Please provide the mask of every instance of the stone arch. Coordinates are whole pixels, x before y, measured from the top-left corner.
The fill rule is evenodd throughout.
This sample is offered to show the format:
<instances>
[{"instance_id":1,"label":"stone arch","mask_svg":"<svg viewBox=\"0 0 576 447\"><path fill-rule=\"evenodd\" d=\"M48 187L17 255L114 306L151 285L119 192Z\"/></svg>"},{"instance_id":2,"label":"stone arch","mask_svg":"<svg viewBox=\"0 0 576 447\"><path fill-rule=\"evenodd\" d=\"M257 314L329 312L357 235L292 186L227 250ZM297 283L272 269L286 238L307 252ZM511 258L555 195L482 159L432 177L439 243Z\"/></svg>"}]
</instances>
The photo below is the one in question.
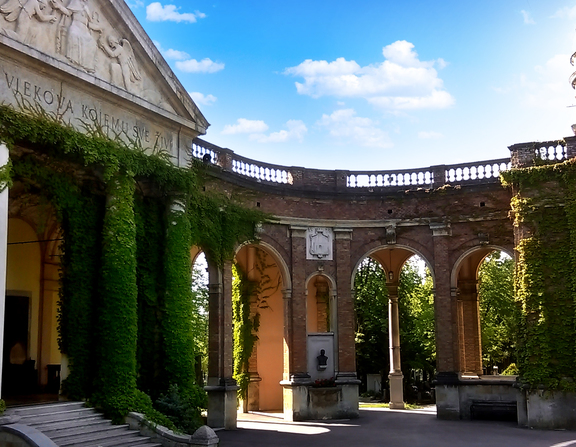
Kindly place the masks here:
<instances>
[{"instance_id":1,"label":"stone arch","mask_svg":"<svg viewBox=\"0 0 576 447\"><path fill-rule=\"evenodd\" d=\"M456 366L459 373L465 377L475 377L483 374L480 311L478 297L478 270L483 260L491 253L495 251L502 251L513 257L508 249L497 245L488 244L470 248L462 252L452 267L450 281L452 295L455 299L456 312L457 346Z\"/></svg>"},{"instance_id":2,"label":"stone arch","mask_svg":"<svg viewBox=\"0 0 576 447\"><path fill-rule=\"evenodd\" d=\"M388 275L389 271L395 269L399 270L395 273L398 273L404 264L411 256L416 255L423 259L431 273L433 281L435 281L434 274L433 265L428 258L424 255L422 250L408 245L399 244L387 245L378 244L378 245L372 247L368 250L359 258L357 260L352 271L351 285L354 284L355 277L359 267L363 260L368 257L373 257L373 253L382 252L388 250L401 249L413 253L401 262L400 266L394 263L391 268L385 263L383 264L379 259L375 258L382 266Z\"/></svg>"},{"instance_id":3,"label":"stone arch","mask_svg":"<svg viewBox=\"0 0 576 447\"><path fill-rule=\"evenodd\" d=\"M247 411L256 411L279 410L283 409L283 390L280 384L287 366L284 358L285 332L285 306L284 299L291 285L288 267L283 258L275 248L266 242L260 241L256 243L246 243L239 246L235 256L236 261L244 270L250 280L259 282L263 288L260 293L255 295L251 303L251 316L259 315L259 327L256 342L249 363L250 382L246 401L242 401L242 410ZM265 277L267 283L262 282Z\"/></svg>"}]
</instances>

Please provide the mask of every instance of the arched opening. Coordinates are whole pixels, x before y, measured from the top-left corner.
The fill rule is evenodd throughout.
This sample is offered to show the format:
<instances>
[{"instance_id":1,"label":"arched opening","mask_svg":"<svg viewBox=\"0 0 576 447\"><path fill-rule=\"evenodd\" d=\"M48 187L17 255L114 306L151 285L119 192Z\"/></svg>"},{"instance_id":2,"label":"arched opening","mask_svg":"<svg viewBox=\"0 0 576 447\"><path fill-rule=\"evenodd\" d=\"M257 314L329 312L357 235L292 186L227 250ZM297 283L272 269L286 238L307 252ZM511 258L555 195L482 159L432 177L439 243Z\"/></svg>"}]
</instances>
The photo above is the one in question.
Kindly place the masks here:
<instances>
[{"instance_id":1,"label":"arched opening","mask_svg":"<svg viewBox=\"0 0 576 447\"><path fill-rule=\"evenodd\" d=\"M425 260L409 247L380 248L370 253L357 266L354 283L356 327L357 370L362 381L363 390L368 396L382 394L382 398L390 401L391 408L402 408L405 401L431 401L431 381L435 371L435 355L433 278Z\"/></svg>"},{"instance_id":2,"label":"arched opening","mask_svg":"<svg viewBox=\"0 0 576 447\"><path fill-rule=\"evenodd\" d=\"M514 259L505 252L499 250L495 250L484 258L479 267L478 274L478 287L482 352L483 374L494 374L517 375L516 336L518 332L519 309L515 302L513 294L513 279Z\"/></svg>"},{"instance_id":3,"label":"arched opening","mask_svg":"<svg viewBox=\"0 0 576 447\"><path fill-rule=\"evenodd\" d=\"M205 386L207 383L208 365L208 333L209 313L208 264L205 254L198 247L192 247L191 251L192 267L191 295L193 310L192 316L193 320L193 336L195 352L195 382L200 386Z\"/></svg>"},{"instance_id":4,"label":"arched opening","mask_svg":"<svg viewBox=\"0 0 576 447\"><path fill-rule=\"evenodd\" d=\"M8 222L8 238L3 353L2 396L9 404L27 402L39 393L50 393L56 400L60 384L61 355L58 348L57 320L59 284L59 249L57 231L48 230L44 233L52 236L39 236L32 226L23 219L11 218Z\"/></svg>"},{"instance_id":5,"label":"arched opening","mask_svg":"<svg viewBox=\"0 0 576 447\"><path fill-rule=\"evenodd\" d=\"M497 373L508 367L515 360L514 353L515 314L518 310L514 303L512 291L512 280L513 260L509 253L498 247L487 246L471 250L463 254L457 262L452 277L452 285L456 296L458 339L458 369L462 377L473 377Z\"/></svg>"},{"instance_id":6,"label":"arched opening","mask_svg":"<svg viewBox=\"0 0 576 447\"><path fill-rule=\"evenodd\" d=\"M236 278L234 279L233 296L235 335L235 377L240 386L239 397L243 411L281 411L283 407L283 390L280 384L285 370L284 359L284 322L283 277L279 262L271 251L264 244L259 245L245 245L236 253ZM249 308L249 323L251 327L251 339L240 335L242 331L237 325L245 324L238 315L242 299ZM251 350L246 363L241 366L239 358L247 349Z\"/></svg>"}]
</instances>

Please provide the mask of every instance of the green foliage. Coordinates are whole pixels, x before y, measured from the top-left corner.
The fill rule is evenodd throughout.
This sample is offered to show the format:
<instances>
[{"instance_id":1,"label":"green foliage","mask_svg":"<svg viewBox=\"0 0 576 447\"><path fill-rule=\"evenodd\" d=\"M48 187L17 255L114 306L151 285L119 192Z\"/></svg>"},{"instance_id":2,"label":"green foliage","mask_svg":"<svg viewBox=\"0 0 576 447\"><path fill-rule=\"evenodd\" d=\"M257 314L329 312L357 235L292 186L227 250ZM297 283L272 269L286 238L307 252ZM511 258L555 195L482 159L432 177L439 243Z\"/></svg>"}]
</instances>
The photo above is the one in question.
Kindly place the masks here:
<instances>
[{"instance_id":1,"label":"green foliage","mask_svg":"<svg viewBox=\"0 0 576 447\"><path fill-rule=\"evenodd\" d=\"M108 139L99 127L86 123L84 134L59 121L60 117L28 105L23 113L0 104L0 140L5 142L11 151L12 171L10 165L0 170L0 182L9 183L12 176L23 186L25 193L53 206L63 234L60 300L58 319L60 350L68 356L71 372L64 386L71 398L90 398L118 422L133 404L138 376L138 385L156 397L167 388L169 380L180 386L184 393L192 393L194 344L193 306L190 288L190 246L199 245L212 261L221 265L232 258L238 243L256 239L255 228L265 217L261 212L246 210L230 199L204 192L199 183L199 163L184 169L174 166L165 154L147 150L136 144ZM186 210L170 217L177 225L165 225L166 197L180 197ZM33 152L14 150L15 146L39 149ZM146 187L138 188L138 200L135 204L135 185ZM156 198L145 197L145 190Z\"/></svg>"},{"instance_id":2,"label":"green foliage","mask_svg":"<svg viewBox=\"0 0 576 447\"><path fill-rule=\"evenodd\" d=\"M156 402L156 406L160 412L167 416L171 420L178 430L188 434L192 434L202 425L201 412L207 405L207 399L206 394L203 389L197 386L193 386L186 392L180 391L177 385L171 383L166 394L161 396Z\"/></svg>"},{"instance_id":3,"label":"green foliage","mask_svg":"<svg viewBox=\"0 0 576 447\"><path fill-rule=\"evenodd\" d=\"M562 163L540 167L512 170L501 177L516 192L511 203L519 240L516 246L517 256L514 286L515 296L520 308L521 316L519 326L518 363L521 379L527 386L575 391L576 352L575 348L576 330L575 300L576 294L576 191L576 165L573 159Z\"/></svg>"},{"instance_id":4,"label":"green foliage","mask_svg":"<svg viewBox=\"0 0 576 447\"><path fill-rule=\"evenodd\" d=\"M501 375L518 375L519 373L519 371L515 363L511 363L504 371L502 371Z\"/></svg>"},{"instance_id":5,"label":"green foliage","mask_svg":"<svg viewBox=\"0 0 576 447\"><path fill-rule=\"evenodd\" d=\"M400 319L400 335L402 359L402 367L405 377L411 377L410 370L421 370L430 376L435 372L435 359L436 355L433 283L430 272L427 268L423 279L414 256L405 263L400 273L398 293L398 303Z\"/></svg>"},{"instance_id":6,"label":"green foliage","mask_svg":"<svg viewBox=\"0 0 576 447\"><path fill-rule=\"evenodd\" d=\"M247 392L250 376L248 371L249 367L249 360L253 350L257 337L257 332L259 324L259 320L257 315L251 317L250 306L250 302L256 293L258 286L256 282L249 280L247 276L236 263L233 267L232 299L234 330L234 368L233 377L236 381L239 387L238 393L240 398L245 398Z\"/></svg>"},{"instance_id":7,"label":"green foliage","mask_svg":"<svg viewBox=\"0 0 576 447\"><path fill-rule=\"evenodd\" d=\"M207 279L199 267L195 264L192 270L192 289L191 293L192 305L192 330L193 344L195 351L196 361L201 361L200 365L196 365L196 371L200 370L207 371L209 326L208 315L209 297Z\"/></svg>"},{"instance_id":8,"label":"green foliage","mask_svg":"<svg viewBox=\"0 0 576 447\"><path fill-rule=\"evenodd\" d=\"M157 398L161 392L165 390L168 384L164 381L162 372L161 313L160 298L164 291L163 263L165 232L164 206L159 199L147 197L137 197L135 203L135 215L137 235L137 274L138 296L138 346L137 350L138 372L138 388Z\"/></svg>"},{"instance_id":9,"label":"green foliage","mask_svg":"<svg viewBox=\"0 0 576 447\"><path fill-rule=\"evenodd\" d=\"M98 306L98 341L96 354L98 361L96 383L97 395L94 399L115 421L124 416L131 406L136 389L137 310L136 253L136 228L134 214L134 181L130 176L117 174L108 184L108 199L103 223L102 240L101 288Z\"/></svg>"},{"instance_id":10,"label":"green foliage","mask_svg":"<svg viewBox=\"0 0 576 447\"><path fill-rule=\"evenodd\" d=\"M0 399L0 415L1 415L5 412L6 408L6 404L4 400L2 399Z\"/></svg>"},{"instance_id":11,"label":"green foliage","mask_svg":"<svg viewBox=\"0 0 576 447\"><path fill-rule=\"evenodd\" d=\"M147 420L155 424L160 425L174 431L178 429L171 419L153 407L152 399L145 393L139 390L136 390L134 400L130 411L132 411L144 414Z\"/></svg>"},{"instance_id":12,"label":"green foliage","mask_svg":"<svg viewBox=\"0 0 576 447\"><path fill-rule=\"evenodd\" d=\"M481 263L478 274L479 282L478 286L483 360L484 366L490 370L495 364L502 370L515 361L516 353L516 341L520 316L513 294L513 281L514 259L497 252L493 252Z\"/></svg>"},{"instance_id":13,"label":"green foliage","mask_svg":"<svg viewBox=\"0 0 576 447\"><path fill-rule=\"evenodd\" d=\"M194 381L194 348L191 285L191 273L192 269L190 256L191 238L189 218L179 202L174 201L168 214L168 221L166 227L166 245L164 265L166 288L163 303L162 331L165 354L165 371L168 382L178 386L184 392L189 392L192 388Z\"/></svg>"},{"instance_id":14,"label":"green foliage","mask_svg":"<svg viewBox=\"0 0 576 447\"><path fill-rule=\"evenodd\" d=\"M388 291L386 287L386 275L379 263L371 258L367 258L361 264L356 274L354 285L354 292L356 323L356 365L359 376L363 377L367 374L379 373L383 376L388 374L389 368L388 323Z\"/></svg>"},{"instance_id":15,"label":"green foliage","mask_svg":"<svg viewBox=\"0 0 576 447\"><path fill-rule=\"evenodd\" d=\"M12 170L12 161L8 159L8 163L0 168L0 192L4 191L4 189L11 187L13 183L12 178L13 173Z\"/></svg>"}]
</instances>

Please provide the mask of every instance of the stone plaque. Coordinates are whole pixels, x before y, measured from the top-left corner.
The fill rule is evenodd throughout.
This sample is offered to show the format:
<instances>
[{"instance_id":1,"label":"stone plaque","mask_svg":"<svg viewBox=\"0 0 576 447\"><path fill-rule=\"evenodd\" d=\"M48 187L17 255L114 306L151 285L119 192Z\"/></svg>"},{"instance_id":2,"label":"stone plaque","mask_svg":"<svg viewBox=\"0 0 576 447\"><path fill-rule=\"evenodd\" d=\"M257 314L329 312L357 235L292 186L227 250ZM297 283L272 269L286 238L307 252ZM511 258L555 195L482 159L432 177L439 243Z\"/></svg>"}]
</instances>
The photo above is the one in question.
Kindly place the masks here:
<instances>
[{"instance_id":1,"label":"stone plaque","mask_svg":"<svg viewBox=\"0 0 576 447\"><path fill-rule=\"evenodd\" d=\"M306 259L325 260L333 260L333 246L334 234L332 228L316 227L307 228L307 238L306 236L307 252Z\"/></svg>"}]
</instances>

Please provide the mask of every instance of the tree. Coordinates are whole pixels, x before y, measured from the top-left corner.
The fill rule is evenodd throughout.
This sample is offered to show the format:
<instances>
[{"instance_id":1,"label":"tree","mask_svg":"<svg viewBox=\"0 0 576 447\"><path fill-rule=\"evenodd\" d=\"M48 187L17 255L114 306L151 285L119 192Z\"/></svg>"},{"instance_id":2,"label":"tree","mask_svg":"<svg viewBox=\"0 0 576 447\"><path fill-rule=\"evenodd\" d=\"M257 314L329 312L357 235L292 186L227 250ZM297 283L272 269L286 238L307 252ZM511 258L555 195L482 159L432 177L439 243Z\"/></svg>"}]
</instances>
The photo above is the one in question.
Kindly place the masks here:
<instances>
[{"instance_id":1,"label":"tree","mask_svg":"<svg viewBox=\"0 0 576 447\"><path fill-rule=\"evenodd\" d=\"M516 361L516 336L518 329L519 310L514 300L513 293L513 275L514 263L513 258L496 251L485 258L479 268L479 285L478 289L480 314L483 363L485 367L490 368L497 365L501 371Z\"/></svg>"},{"instance_id":2,"label":"tree","mask_svg":"<svg viewBox=\"0 0 576 447\"><path fill-rule=\"evenodd\" d=\"M430 271L426 267L423 277L419 263L423 263L420 257L414 256L404 264L400 276L398 295L399 295L400 333L402 364L402 369L406 379L410 380L412 370L419 370L423 372L425 381L434 374L436 357L433 283Z\"/></svg>"},{"instance_id":3,"label":"tree","mask_svg":"<svg viewBox=\"0 0 576 447\"><path fill-rule=\"evenodd\" d=\"M388 292L386 286L386 275L379 263L370 258L366 258L361 264L357 272L354 285L354 291L356 322L356 356L357 372L360 378L365 382L366 375L379 373L385 379L389 370L388 314Z\"/></svg>"},{"instance_id":4,"label":"tree","mask_svg":"<svg viewBox=\"0 0 576 447\"><path fill-rule=\"evenodd\" d=\"M202 261L195 263L192 272L192 291L191 295L193 312L192 317L193 336L196 360L195 365L196 369L197 383L201 385L200 380L202 371L207 373L208 353L208 306L209 302L208 287L208 278L204 270L206 265L205 257Z\"/></svg>"}]
</instances>

